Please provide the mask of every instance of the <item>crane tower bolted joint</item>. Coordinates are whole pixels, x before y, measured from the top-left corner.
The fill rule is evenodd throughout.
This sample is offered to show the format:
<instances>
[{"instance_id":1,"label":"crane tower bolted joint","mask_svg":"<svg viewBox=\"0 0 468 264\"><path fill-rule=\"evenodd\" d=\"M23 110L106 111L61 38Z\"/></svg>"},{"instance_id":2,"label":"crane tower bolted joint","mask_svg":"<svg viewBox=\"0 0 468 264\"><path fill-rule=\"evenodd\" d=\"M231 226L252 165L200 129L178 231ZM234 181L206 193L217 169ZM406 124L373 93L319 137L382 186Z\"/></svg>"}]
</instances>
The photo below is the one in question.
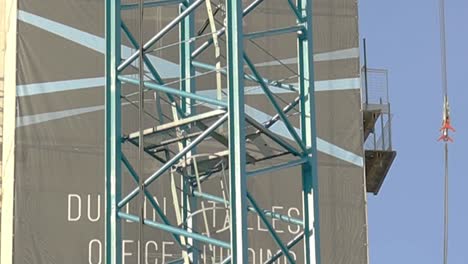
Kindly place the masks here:
<instances>
[{"instance_id":1,"label":"crane tower bolted joint","mask_svg":"<svg viewBox=\"0 0 468 264\"><path fill-rule=\"evenodd\" d=\"M209 0L169 0L130 2L122 0L106 0L106 154L105 158L106 196L106 264L122 264L122 241L128 229L123 227L131 223L165 234L177 245L179 258L175 263L197 263L202 257L201 246L225 248L231 253L224 259L208 263L249 263L248 242L256 239L255 232L248 231L248 213L258 217L277 246L277 251L266 263L272 263L281 257L292 263L297 263L290 248L302 242L304 263L320 263L320 242L314 83L312 17L312 0L283 1L294 22L284 27L257 29L255 23L244 25L244 19L262 14L263 0L229 0L214 9ZM300 202L296 208L302 208L302 220L262 208L255 188L247 188L247 180L257 176L268 177L271 173L298 167ZM282 80L276 80L257 68L262 62L244 46L246 42L274 37L291 38L297 43L297 74L290 84ZM266 103L256 107L274 109L274 114L262 119L246 110L245 100L250 91L247 83L252 83L261 93ZM161 39L177 37L166 60L178 60L177 76L169 76L166 61L156 57L155 46L161 44ZM147 28L143 30L144 13L163 8L173 17L155 30ZM206 213L217 208L227 212L229 224L225 234L213 231ZM273 220L295 225L301 230L294 238L287 241L274 228ZM129 211L138 196L149 203L156 214L152 217ZM136 37L126 19L128 12L141 10L140 25L140 37ZM154 190L163 190L172 200L173 207L164 210L158 202L159 193ZM125 119L136 109L144 115L136 127L134 121ZM274 91L283 89L296 94L290 101L276 95ZM275 124L281 124L291 136L287 140L274 131ZM121 46L132 44L133 53L123 52ZM131 154L135 147L144 152L144 157ZM209 208L205 206L206 201L214 202L217 207ZM207 90L215 82L217 90ZM139 93L138 104L132 102ZM197 34L196 27L204 28ZM298 118L299 128L295 127Z\"/></svg>"}]
</instances>

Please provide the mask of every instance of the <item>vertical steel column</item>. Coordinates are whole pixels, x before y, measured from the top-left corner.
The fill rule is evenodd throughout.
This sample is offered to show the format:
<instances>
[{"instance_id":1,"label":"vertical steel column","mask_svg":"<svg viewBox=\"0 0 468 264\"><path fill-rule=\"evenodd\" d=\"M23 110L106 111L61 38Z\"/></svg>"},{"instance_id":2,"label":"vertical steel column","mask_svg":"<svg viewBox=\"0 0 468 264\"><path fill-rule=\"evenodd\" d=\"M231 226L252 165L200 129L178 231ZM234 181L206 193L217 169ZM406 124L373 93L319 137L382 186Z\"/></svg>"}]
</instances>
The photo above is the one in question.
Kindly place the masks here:
<instances>
[{"instance_id":1,"label":"vertical steel column","mask_svg":"<svg viewBox=\"0 0 468 264\"><path fill-rule=\"evenodd\" d=\"M144 182L145 178L144 167L145 141L144 143L144 129L145 93L144 81L145 77L144 58L145 56L142 45L139 45L138 52L139 52L138 67L139 82L138 89L139 96L138 111L138 127L139 131L138 152L138 168L139 178L137 183L139 187L139 202L138 200L139 211L138 242L140 246L144 244L144 227L145 205L145 189ZM138 39L139 43L144 43L144 0L139 0L138 4L139 8L138 9L139 13L138 18ZM144 260L143 247L141 246L138 249L138 263L142 263Z\"/></svg>"},{"instance_id":2,"label":"vertical steel column","mask_svg":"<svg viewBox=\"0 0 468 264\"><path fill-rule=\"evenodd\" d=\"M246 159L245 136L245 122L244 99L243 43L242 0L226 0L227 61L228 65L228 96L229 124L229 159L230 187L231 191L230 196L231 205L230 210L230 232L232 263L248 263L248 249L246 187Z\"/></svg>"},{"instance_id":3,"label":"vertical steel column","mask_svg":"<svg viewBox=\"0 0 468 264\"><path fill-rule=\"evenodd\" d=\"M180 23L179 29L180 51L180 90L189 93L196 93L194 76L195 74L194 68L192 64L192 59L191 54L194 48L193 40L191 41L194 36L195 28L195 15L193 11L185 17ZM194 230L195 222L193 217L188 218L189 214L189 208L191 212L195 211L197 202L195 197L189 195L191 192L190 187L183 177L181 177L181 184L183 184L182 202L183 210L183 218L187 225L183 227L187 230ZM194 100L189 98L181 98L181 109L185 116L189 116L195 114ZM198 263L199 256L197 250L193 250L190 254L191 263L196 264ZM186 7L192 4L194 0L187 0L185 4L180 4L180 14L184 11ZM197 248L195 239L187 239L188 245ZM195 149L186 154L187 158L195 152ZM189 140L185 140L183 144L184 148L189 142Z\"/></svg>"},{"instance_id":4,"label":"vertical steel column","mask_svg":"<svg viewBox=\"0 0 468 264\"><path fill-rule=\"evenodd\" d=\"M191 53L194 48L194 44L191 40L194 36L195 27L194 29L195 21L194 17L195 15L193 11L183 19L180 24L180 65L181 69L180 71L181 85L180 89L188 93L195 93L195 83L194 78L195 72L192 63ZM193 108L194 103L193 99L186 98L184 102L181 102L181 106L182 110L185 114L193 114L194 106ZM186 7L185 5L181 4L180 7L180 13L182 13ZM193 2L193 0L187 0L187 6L190 6Z\"/></svg>"},{"instance_id":5,"label":"vertical steel column","mask_svg":"<svg viewBox=\"0 0 468 264\"><path fill-rule=\"evenodd\" d=\"M368 75L367 58L367 51L366 40L364 37L363 42L364 66L364 81L365 97L365 104L366 110L369 103L368 100Z\"/></svg>"},{"instance_id":6,"label":"vertical steel column","mask_svg":"<svg viewBox=\"0 0 468 264\"><path fill-rule=\"evenodd\" d=\"M117 68L120 63L121 57L121 33L120 0L106 0L105 4L106 12L106 72L105 105L106 114L105 141L105 172L106 210L105 233L106 264L121 264L121 224L118 215L118 207L117 205L121 198L121 103L120 99L121 93L121 85L118 76Z\"/></svg>"},{"instance_id":7,"label":"vertical steel column","mask_svg":"<svg viewBox=\"0 0 468 264\"><path fill-rule=\"evenodd\" d=\"M301 125L302 141L307 145L307 153L304 154L309 157L309 162L304 164L302 168L303 202L304 242L304 251L305 263L309 263L321 264L320 251L319 204L317 159L316 126L315 98L313 54L312 0L297 0L297 6L300 11L306 29L299 34L298 39L298 58L300 94L301 99L300 103L301 109Z\"/></svg>"}]
</instances>

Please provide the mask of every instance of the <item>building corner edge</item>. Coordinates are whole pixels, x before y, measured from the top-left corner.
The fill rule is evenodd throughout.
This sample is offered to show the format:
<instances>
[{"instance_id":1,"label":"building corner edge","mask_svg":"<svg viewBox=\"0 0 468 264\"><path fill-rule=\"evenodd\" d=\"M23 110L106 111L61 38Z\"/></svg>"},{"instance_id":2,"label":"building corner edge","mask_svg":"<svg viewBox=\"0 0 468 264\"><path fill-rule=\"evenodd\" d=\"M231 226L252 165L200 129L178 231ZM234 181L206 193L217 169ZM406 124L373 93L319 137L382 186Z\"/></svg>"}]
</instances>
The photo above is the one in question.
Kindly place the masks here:
<instances>
[{"instance_id":1,"label":"building corner edge","mask_svg":"<svg viewBox=\"0 0 468 264\"><path fill-rule=\"evenodd\" d=\"M18 0L5 0L5 18L6 40L4 76L4 109L2 159L3 164L2 171L2 194L1 235L0 263L4 264L13 264L13 258L14 213L14 204L15 156L15 140L16 118L16 72L17 50L17 24Z\"/></svg>"}]
</instances>

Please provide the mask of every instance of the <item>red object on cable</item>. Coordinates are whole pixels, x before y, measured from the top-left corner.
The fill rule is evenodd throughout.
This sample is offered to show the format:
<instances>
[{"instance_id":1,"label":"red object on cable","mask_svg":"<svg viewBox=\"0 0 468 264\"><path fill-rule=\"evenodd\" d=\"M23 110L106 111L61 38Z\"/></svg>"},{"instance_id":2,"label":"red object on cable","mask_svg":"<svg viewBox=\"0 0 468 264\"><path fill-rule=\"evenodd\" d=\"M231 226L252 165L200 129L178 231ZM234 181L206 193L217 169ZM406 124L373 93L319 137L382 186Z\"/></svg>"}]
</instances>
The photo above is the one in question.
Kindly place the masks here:
<instances>
[{"instance_id":1,"label":"red object on cable","mask_svg":"<svg viewBox=\"0 0 468 264\"><path fill-rule=\"evenodd\" d=\"M439 137L438 141L440 141L442 140L446 142L448 141L453 142L453 140L449 135L449 131L455 132L455 130L451 125L450 120L448 117L445 121L444 119L441 129L439 130L442 131L442 135Z\"/></svg>"}]
</instances>

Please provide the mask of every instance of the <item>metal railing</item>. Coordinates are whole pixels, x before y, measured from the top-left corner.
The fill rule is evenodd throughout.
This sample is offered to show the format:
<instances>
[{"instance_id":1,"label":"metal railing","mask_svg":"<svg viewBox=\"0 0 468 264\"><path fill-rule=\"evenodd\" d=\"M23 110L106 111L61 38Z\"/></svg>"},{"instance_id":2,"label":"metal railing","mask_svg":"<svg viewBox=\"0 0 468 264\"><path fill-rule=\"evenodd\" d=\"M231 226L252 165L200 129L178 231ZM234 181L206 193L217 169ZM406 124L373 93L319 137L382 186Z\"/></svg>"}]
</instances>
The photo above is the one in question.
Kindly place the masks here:
<instances>
[{"instance_id":1,"label":"metal railing","mask_svg":"<svg viewBox=\"0 0 468 264\"><path fill-rule=\"evenodd\" d=\"M384 69L372 69L364 67L361 69L362 83L362 92L361 90L362 108L363 111L374 111L380 114L379 115L375 123L373 130L364 143L365 150L373 150L392 151L392 114L389 100L388 83L388 71Z\"/></svg>"},{"instance_id":2,"label":"metal railing","mask_svg":"<svg viewBox=\"0 0 468 264\"><path fill-rule=\"evenodd\" d=\"M388 82L388 71L385 69L379 69L367 68L367 76L365 73L366 69L364 66L361 70L363 92L361 93L362 101L363 105L385 105L389 103ZM366 82L366 75L368 80Z\"/></svg>"},{"instance_id":3,"label":"metal railing","mask_svg":"<svg viewBox=\"0 0 468 264\"><path fill-rule=\"evenodd\" d=\"M364 144L364 150L373 150L392 151L391 123L392 115L382 114L378 119L374 127L373 132L369 135Z\"/></svg>"}]
</instances>

